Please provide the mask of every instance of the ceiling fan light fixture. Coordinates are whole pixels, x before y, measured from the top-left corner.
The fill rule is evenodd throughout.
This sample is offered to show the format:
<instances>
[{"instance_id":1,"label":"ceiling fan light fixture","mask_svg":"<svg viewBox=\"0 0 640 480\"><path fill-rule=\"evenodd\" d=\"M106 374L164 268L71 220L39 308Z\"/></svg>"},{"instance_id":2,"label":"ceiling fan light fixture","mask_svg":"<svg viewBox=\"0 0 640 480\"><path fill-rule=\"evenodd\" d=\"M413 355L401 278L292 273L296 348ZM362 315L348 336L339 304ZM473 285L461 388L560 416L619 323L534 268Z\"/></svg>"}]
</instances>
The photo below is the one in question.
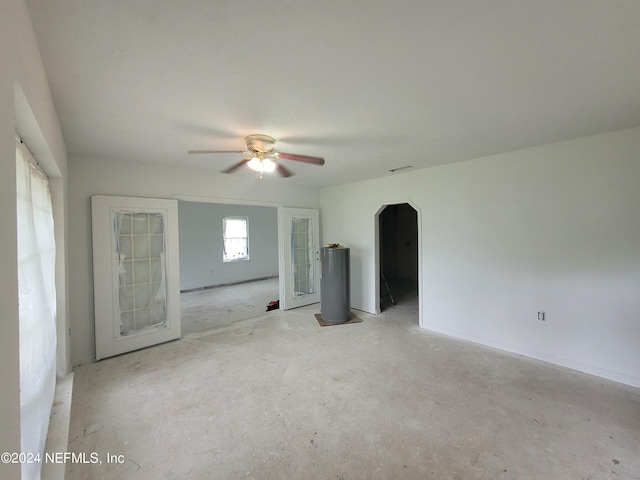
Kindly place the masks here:
<instances>
[{"instance_id":1,"label":"ceiling fan light fixture","mask_svg":"<svg viewBox=\"0 0 640 480\"><path fill-rule=\"evenodd\" d=\"M253 134L245 137L247 150L241 151L213 150L189 150L187 154L207 154L234 153L246 155L244 159L221 171L226 174L235 172L242 167L247 166L260 174L261 180L264 173L276 172L282 177L290 177L295 174L281 163L280 160L294 161L314 165L321 166L325 164L325 158L306 155L280 152L275 152L275 139L267 135L259 134Z\"/></svg>"},{"instance_id":2,"label":"ceiling fan light fixture","mask_svg":"<svg viewBox=\"0 0 640 480\"><path fill-rule=\"evenodd\" d=\"M274 172L276 168L276 163L271 160L267 158L266 158L262 160L262 164L265 172Z\"/></svg>"},{"instance_id":3,"label":"ceiling fan light fixture","mask_svg":"<svg viewBox=\"0 0 640 480\"><path fill-rule=\"evenodd\" d=\"M247 164L247 166L253 170L261 173L263 172L263 168L261 160L256 156L254 156Z\"/></svg>"},{"instance_id":4,"label":"ceiling fan light fixture","mask_svg":"<svg viewBox=\"0 0 640 480\"><path fill-rule=\"evenodd\" d=\"M276 168L276 164L271 160L267 158L259 158L258 156L254 156L247 164L249 168L260 173L269 172L273 172Z\"/></svg>"}]
</instances>

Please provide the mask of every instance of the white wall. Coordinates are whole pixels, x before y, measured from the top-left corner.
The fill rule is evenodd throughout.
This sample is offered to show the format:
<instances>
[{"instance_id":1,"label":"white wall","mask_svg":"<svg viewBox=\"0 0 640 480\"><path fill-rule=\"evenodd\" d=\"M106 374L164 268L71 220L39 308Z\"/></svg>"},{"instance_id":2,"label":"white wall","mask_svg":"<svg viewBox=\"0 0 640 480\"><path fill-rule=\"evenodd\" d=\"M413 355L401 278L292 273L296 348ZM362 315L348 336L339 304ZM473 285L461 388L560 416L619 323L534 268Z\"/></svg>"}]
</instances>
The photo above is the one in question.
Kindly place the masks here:
<instances>
[{"instance_id":1,"label":"white wall","mask_svg":"<svg viewBox=\"0 0 640 480\"><path fill-rule=\"evenodd\" d=\"M278 276L278 212L276 207L189 202L179 201L180 261L180 289L185 290ZM223 262L223 218L229 216L248 217L249 260L229 262Z\"/></svg>"},{"instance_id":2,"label":"white wall","mask_svg":"<svg viewBox=\"0 0 640 480\"><path fill-rule=\"evenodd\" d=\"M381 179L322 189L321 198L323 236L352 248L352 307L375 312L375 214L381 205L412 201L421 212L421 307L424 328L515 352L634 385L640 385L640 218L640 128L551 144L450 165L410 172ZM538 310L546 311L547 321L536 320Z\"/></svg>"},{"instance_id":3,"label":"white wall","mask_svg":"<svg viewBox=\"0 0 640 480\"><path fill-rule=\"evenodd\" d=\"M0 452L20 452L20 413L18 333L16 216L15 131L23 137L50 176L58 177L53 181L56 221L56 239L58 243L57 287L62 293L59 299L58 322L66 323L64 305L66 276L64 263L65 223L64 206L66 171L66 153L63 139L42 63L36 39L24 0L5 0L0 17L0 221L3 225L0 229L0 311L2 315L0 323L0 381ZM0 463L0 479L20 479L20 465ZM64 352L58 361L64 360ZM63 347L67 344L62 337Z\"/></svg>"},{"instance_id":4,"label":"white wall","mask_svg":"<svg viewBox=\"0 0 640 480\"><path fill-rule=\"evenodd\" d=\"M312 189L292 187L286 184L286 179L271 177L259 180L257 175L234 174L227 175L216 172L192 170L185 168L171 168L105 159L69 156L69 243L71 345L72 365L95 361L92 260L91 250L90 196L98 194L160 198L180 198L189 197L193 200L201 198L204 203L216 198L238 203L251 202L296 207L319 208L319 191Z\"/></svg>"}]
</instances>

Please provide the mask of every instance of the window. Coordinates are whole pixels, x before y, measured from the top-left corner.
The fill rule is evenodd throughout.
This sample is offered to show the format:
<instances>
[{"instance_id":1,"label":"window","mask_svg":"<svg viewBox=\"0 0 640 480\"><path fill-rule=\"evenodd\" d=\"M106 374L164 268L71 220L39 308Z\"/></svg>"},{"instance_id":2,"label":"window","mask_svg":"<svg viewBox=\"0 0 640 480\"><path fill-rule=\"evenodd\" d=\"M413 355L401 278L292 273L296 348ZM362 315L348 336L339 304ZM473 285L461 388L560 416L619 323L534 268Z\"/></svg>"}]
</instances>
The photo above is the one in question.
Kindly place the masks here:
<instances>
[{"instance_id":1,"label":"window","mask_svg":"<svg viewBox=\"0 0 640 480\"><path fill-rule=\"evenodd\" d=\"M249 260L248 239L248 217L225 217L223 220L223 262L228 262L242 260Z\"/></svg>"},{"instance_id":2,"label":"window","mask_svg":"<svg viewBox=\"0 0 640 480\"><path fill-rule=\"evenodd\" d=\"M20 402L21 451L25 455L43 455L56 384L56 335L55 246L53 208L47 178L25 145L18 141L16 149L16 197L19 322ZM41 465L37 462L24 462L22 466L22 478L40 478Z\"/></svg>"}]
</instances>

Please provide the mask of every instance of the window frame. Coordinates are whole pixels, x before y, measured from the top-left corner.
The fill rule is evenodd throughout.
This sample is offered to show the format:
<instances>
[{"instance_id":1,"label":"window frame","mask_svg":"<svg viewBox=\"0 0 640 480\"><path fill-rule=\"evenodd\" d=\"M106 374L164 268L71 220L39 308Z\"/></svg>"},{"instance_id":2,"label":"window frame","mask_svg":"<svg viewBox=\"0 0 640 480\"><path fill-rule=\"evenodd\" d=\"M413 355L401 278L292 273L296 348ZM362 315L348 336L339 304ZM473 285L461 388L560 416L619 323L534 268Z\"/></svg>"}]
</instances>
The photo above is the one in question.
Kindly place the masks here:
<instances>
[{"instance_id":1,"label":"window frame","mask_svg":"<svg viewBox=\"0 0 640 480\"><path fill-rule=\"evenodd\" d=\"M249 234L249 221L248 216L223 216L222 235L222 257L223 263L230 263L242 261L250 261ZM245 237L226 237L226 229L225 225L227 220L240 220L244 221L245 227ZM227 240L244 240L245 244L245 255L237 258L227 258L227 251L226 244Z\"/></svg>"}]
</instances>

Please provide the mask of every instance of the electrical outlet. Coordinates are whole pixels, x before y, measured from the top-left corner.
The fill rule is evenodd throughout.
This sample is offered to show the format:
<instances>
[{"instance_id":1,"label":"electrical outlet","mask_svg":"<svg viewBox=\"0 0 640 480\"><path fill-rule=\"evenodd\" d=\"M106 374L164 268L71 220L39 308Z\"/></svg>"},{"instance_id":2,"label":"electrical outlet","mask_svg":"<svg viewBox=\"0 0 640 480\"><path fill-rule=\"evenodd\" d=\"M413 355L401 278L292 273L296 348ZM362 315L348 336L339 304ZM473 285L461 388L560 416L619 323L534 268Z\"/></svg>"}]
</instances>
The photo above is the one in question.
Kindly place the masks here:
<instances>
[{"instance_id":1,"label":"electrical outlet","mask_svg":"<svg viewBox=\"0 0 640 480\"><path fill-rule=\"evenodd\" d=\"M538 320L543 321L545 321L545 312L543 311L538 311Z\"/></svg>"}]
</instances>

